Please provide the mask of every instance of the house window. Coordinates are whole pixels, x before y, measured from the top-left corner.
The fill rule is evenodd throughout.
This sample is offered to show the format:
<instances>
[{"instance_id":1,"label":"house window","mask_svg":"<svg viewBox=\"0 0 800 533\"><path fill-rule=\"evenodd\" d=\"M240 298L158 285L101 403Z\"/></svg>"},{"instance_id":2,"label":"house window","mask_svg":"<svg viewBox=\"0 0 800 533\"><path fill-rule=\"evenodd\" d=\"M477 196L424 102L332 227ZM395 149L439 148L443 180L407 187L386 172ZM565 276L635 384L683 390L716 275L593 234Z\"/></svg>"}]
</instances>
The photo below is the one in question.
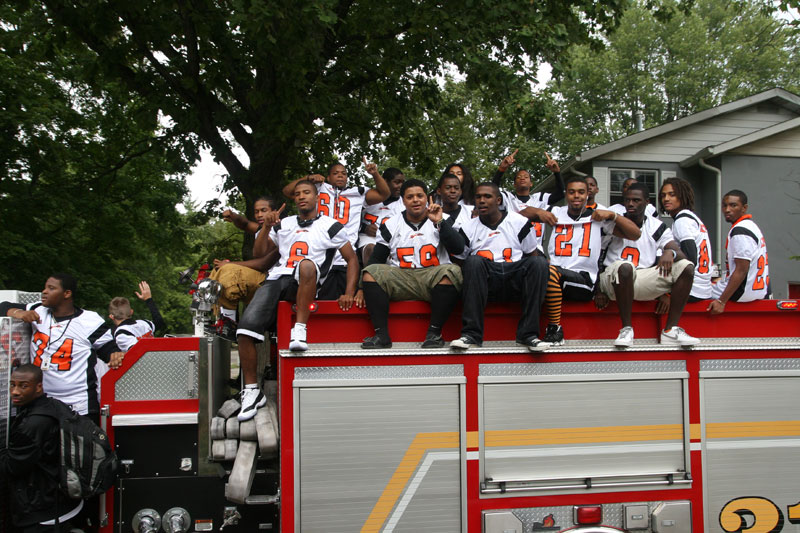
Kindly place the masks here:
<instances>
[{"instance_id":1,"label":"house window","mask_svg":"<svg viewBox=\"0 0 800 533\"><path fill-rule=\"evenodd\" d=\"M610 190L609 192L610 204L622 204L623 200L622 189L623 183L628 179L633 178L647 186L650 193L650 203L658 208L657 196L658 190L658 170L624 169L610 169Z\"/></svg>"}]
</instances>

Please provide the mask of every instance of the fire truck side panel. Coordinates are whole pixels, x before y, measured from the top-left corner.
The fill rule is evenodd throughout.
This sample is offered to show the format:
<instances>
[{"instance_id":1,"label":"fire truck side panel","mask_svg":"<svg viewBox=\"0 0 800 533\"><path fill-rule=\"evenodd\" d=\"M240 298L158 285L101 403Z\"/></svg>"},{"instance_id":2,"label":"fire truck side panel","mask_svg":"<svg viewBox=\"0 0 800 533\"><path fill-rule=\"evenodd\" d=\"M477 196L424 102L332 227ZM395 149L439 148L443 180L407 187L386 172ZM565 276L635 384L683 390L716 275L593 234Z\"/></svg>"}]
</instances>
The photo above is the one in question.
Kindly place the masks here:
<instances>
[{"instance_id":1,"label":"fire truck side panel","mask_svg":"<svg viewBox=\"0 0 800 533\"><path fill-rule=\"evenodd\" d=\"M800 499L800 419L797 408L800 403L800 359L725 359L701 362L701 372L703 432L703 461L705 473L706 532L736 531L742 526L751 527L753 531L800 531L800 513L796 505ZM753 513L747 518L743 510Z\"/></svg>"},{"instance_id":2,"label":"fire truck side panel","mask_svg":"<svg viewBox=\"0 0 800 533\"><path fill-rule=\"evenodd\" d=\"M433 366L302 368L297 370L295 381L299 426L295 438L299 453L299 529L305 532L323 531L328 532L377 531L383 523L383 531L458 531L462 529L462 495L461 412L463 373L462 365L431 365Z\"/></svg>"},{"instance_id":3,"label":"fire truck side panel","mask_svg":"<svg viewBox=\"0 0 800 533\"><path fill-rule=\"evenodd\" d=\"M582 489L586 492L618 490L621 485L631 490L651 489L660 485L676 488L688 484L688 421L685 417L685 364L681 361L612 361L592 363L540 363L509 365L482 365L480 378L483 398L481 439L483 494L518 493L554 494Z\"/></svg>"}]
</instances>

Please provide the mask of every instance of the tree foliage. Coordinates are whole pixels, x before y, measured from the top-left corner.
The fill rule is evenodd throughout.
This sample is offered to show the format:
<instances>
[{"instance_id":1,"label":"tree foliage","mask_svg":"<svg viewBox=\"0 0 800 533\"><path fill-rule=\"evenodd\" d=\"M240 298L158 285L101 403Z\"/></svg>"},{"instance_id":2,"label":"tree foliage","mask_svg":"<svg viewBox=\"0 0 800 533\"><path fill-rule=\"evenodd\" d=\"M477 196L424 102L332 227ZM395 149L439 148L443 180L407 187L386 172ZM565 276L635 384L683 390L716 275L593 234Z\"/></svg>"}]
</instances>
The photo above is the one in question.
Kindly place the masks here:
<instances>
[{"instance_id":1,"label":"tree foliage","mask_svg":"<svg viewBox=\"0 0 800 533\"><path fill-rule=\"evenodd\" d=\"M568 68L549 84L559 118L559 126L555 132L563 153L574 154L584 149L622 137L635 131L632 116L635 109L644 111L646 127L650 127L778 86L797 93L800 88L800 65L797 61L800 44L797 32L777 16L778 11L769 0L697 0L687 12L674 0L658 0L657 10L650 9L640 0L625 11L616 30L606 36L607 46L601 49L580 45L573 47L568 54Z\"/></svg>"},{"instance_id":2,"label":"tree foliage","mask_svg":"<svg viewBox=\"0 0 800 533\"><path fill-rule=\"evenodd\" d=\"M123 295L132 298L139 279L151 280L156 298L166 299L167 280L178 279L170 265L178 261L186 240L188 220L175 209L186 193L183 176L189 169L184 142L168 133L160 132L158 113L141 97L133 97L114 82L90 76L88 67L94 59L83 47L74 47L49 30L42 11L33 4L1 7L3 25L0 29L0 128L4 141L0 147L0 241L4 250L0 260L0 288L39 291L50 272L69 271L79 279L78 304L102 311L112 296ZM164 316L173 315L168 304ZM180 304L184 315L187 302Z\"/></svg>"},{"instance_id":3,"label":"tree foliage","mask_svg":"<svg viewBox=\"0 0 800 533\"><path fill-rule=\"evenodd\" d=\"M611 26L623 0L544 2L520 0L481 0L430 2L411 0L376 0L368 3L349 0L200 0L196 1L44 0L52 31L61 31L85 44L94 53L97 70L162 111L171 120L170 133L199 140L228 171L228 190L238 189L250 203L257 193L276 192L287 179L322 168L334 158L376 153L388 136L407 140L407 153L420 148L423 137L415 134L421 114L442 104L438 78L454 70L464 75L468 86L512 103L527 95L534 65L542 60L555 60L570 42L588 42L590 33ZM232 146L239 145L247 155L244 161L236 156Z\"/></svg>"}]
</instances>

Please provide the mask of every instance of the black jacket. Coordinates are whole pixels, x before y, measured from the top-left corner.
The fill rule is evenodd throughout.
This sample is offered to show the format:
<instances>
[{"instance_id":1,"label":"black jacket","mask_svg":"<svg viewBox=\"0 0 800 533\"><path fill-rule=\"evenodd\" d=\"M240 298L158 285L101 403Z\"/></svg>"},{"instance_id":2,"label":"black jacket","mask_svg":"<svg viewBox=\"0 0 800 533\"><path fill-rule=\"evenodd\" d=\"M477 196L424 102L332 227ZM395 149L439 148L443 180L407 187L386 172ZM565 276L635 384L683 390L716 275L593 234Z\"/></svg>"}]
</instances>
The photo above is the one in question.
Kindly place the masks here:
<instances>
[{"instance_id":1,"label":"black jacket","mask_svg":"<svg viewBox=\"0 0 800 533\"><path fill-rule=\"evenodd\" d=\"M66 513L77 505L78 501L69 499L58 489L58 481L60 457L60 441L58 420L44 413L54 413L53 402L57 401L46 396L42 396L25 406L18 409L17 415L9 429L9 444L7 449L0 450L0 476L7 480L11 495L13 523L18 526L26 526L53 519Z\"/></svg>"}]
</instances>

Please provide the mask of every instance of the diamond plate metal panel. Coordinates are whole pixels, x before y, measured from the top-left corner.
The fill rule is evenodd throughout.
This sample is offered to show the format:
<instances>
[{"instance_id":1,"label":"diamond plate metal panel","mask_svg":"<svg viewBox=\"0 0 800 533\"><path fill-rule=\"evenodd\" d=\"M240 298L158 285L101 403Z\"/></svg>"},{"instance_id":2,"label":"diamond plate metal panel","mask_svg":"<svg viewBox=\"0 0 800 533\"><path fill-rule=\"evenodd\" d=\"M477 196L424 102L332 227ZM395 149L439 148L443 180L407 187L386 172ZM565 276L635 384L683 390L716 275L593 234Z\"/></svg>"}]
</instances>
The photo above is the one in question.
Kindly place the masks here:
<instances>
[{"instance_id":1,"label":"diamond plate metal panel","mask_svg":"<svg viewBox=\"0 0 800 533\"><path fill-rule=\"evenodd\" d=\"M27 292L19 291L17 294L17 303L26 304L36 303L41 302L42 294L41 292Z\"/></svg>"},{"instance_id":2,"label":"diamond plate metal panel","mask_svg":"<svg viewBox=\"0 0 800 533\"><path fill-rule=\"evenodd\" d=\"M295 370L295 380L322 380L326 381L337 380L365 380L388 379L437 378L452 378L464 376L463 365L416 365L414 366L377 366L363 367L359 366L337 367L300 367Z\"/></svg>"},{"instance_id":3,"label":"diamond plate metal panel","mask_svg":"<svg viewBox=\"0 0 800 533\"><path fill-rule=\"evenodd\" d=\"M120 401L186 399L198 398L197 351L152 351L144 354L116 383L115 390L116 399Z\"/></svg>"},{"instance_id":4,"label":"diamond plate metal panel","mask_svg":"<svg viewBox=\"0 0 800 533\"><path fill-rule=\"evenodd\" d=\"M573 505L566 506L510 509L512 513L523 522L523 531L546 531L542 526L546 518L551 517L558 528L552 530L561 530L573 526ZM648 515L652 513L660 502L632 502L628 503L603 504L603 525L622 529L624 525L624 506L633 503L640 505L647 505ZM647 530L636 530L639 531L652 531L648 528Z\"/></svg>"},{"instance_id":5,"label":"diamond plate metal panel","mask_svg":"<svg viewBox=\"0 0 800 533\"><path fill-rule=\"evenodd\" d=\"M523 363L515 364L479 364L479 372L481 376L537 376L560 375L630 374L639 373L663 373L682 372L686 371L685 361L610 361L606 362Z\"/></svg>"},{"instance_id":6,"label":"diamond plate metal panel","mask_svg":"<svg viewBox=\"0 0 800 533\"><path fill-rule=\"evenodd\" d=\"M735 359L705 360L700 360L700 371L750 371L754 372L759 371L796 370L800 370L800 358L793 359Z\"/></svg>"}]
</instances>

